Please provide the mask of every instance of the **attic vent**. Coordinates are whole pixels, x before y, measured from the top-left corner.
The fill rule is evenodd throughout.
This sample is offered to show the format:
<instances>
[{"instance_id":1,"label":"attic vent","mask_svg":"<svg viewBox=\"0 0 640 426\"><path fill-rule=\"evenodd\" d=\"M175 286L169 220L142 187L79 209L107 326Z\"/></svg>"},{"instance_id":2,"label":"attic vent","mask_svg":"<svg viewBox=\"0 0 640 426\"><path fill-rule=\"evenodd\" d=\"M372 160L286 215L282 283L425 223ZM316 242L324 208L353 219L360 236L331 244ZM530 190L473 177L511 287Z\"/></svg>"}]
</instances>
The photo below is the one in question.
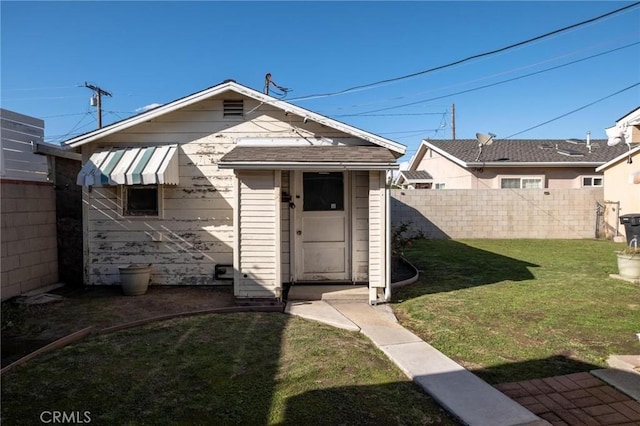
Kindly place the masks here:
<instances>
[{"instance_id":1,"label":"attic vent","mask_svg":"<svg viewBox=\"0 0 640 426\"><path fill-rule=\"evenodd\" d=\"M235 100L225 99L223 102L223 117L242 117L244 108L243 107L243 99Z\"/></svg>"},{"instance_id":2,"label":"attic vent","mask_svg":"<svg viewBox=\"0 0 640 426\"><path fill-rule=\"evenodd\" d=\"M538 145L539 148L544 150L548 149L552 149L555 147L551 144L545 143Z\"/></svg>"},{"instance_id":3,"label":"attic vent","mask_svg":"<svg viewBox=\"0 0 640 426\"><path fill-rule=\"evenodd\" d=\"M557 152L560 154L572 157L581 157L584 155L581 152L569 149L559 149Z\"/></svg>"},{"instance_id":4,"label":"attic vent","mask_svg":"<svg viewBox=\"0 0 640 426\"><path fill-rule=\"evenodd\" d=\"M584 144L585 142L585 141L578 139L572 138L574 139L567 139L566 142L573 144Z\"/></svg>"}]
</instances>

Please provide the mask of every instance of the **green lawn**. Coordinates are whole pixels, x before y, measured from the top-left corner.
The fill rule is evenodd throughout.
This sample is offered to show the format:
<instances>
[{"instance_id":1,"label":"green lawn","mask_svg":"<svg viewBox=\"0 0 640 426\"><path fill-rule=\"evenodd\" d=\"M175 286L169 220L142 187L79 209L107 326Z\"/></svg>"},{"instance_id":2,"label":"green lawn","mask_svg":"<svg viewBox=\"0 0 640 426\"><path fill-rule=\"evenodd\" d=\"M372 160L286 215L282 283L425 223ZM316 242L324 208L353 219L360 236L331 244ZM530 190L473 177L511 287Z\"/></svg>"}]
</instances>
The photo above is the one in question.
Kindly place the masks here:
<instances>
[{"instance_id":1,"label":"green lawn","mask_svg":"<svg viewBox=\"0 0 640 426\"><path fill-rule=\"evenodd\" d=\"M605 360L611 354L640 354L640 345L635 333L640 332L640 286L609 278L609 274L617 272L615 251L622 246L609 241L591 240L418 240L404 254L422 272L419 282L394 292L394 310L403 325L446 354L492 384L550 376L605 367Z\"/></svg>"},{"instance_id":2,"label":"green lawn","mask_svg":"<svg viewBox=\"0 0 640 426\"><path fill-rule=\"evenodd\" d=\"M39 416L43 411L88 412L92 425L114 425L139 424L158 425L237 424L248 425L281 424L303 425L370 424L455 424L439 406L410 381L364 336L279 313L240 313L211 315L159 322L142 328L89 338L66 348L52 352L16 368L2 378L2 425L40 424Z\"/></svg>"}]
</instances>

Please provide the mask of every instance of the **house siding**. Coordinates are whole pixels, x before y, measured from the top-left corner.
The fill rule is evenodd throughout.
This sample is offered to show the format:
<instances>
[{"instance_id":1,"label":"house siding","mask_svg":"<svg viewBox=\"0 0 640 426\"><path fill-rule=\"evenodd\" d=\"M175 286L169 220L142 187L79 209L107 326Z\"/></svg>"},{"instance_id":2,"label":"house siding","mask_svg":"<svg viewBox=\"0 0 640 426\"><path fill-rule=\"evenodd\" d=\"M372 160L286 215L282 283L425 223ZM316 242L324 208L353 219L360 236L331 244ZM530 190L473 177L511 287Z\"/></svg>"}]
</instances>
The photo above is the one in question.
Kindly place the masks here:
<instances>
[{"instance_id":1,"label":"house siding","mask_svg":"<svg viewBox=\"0 0 640 426\"><path fill-rule=\"evenodd\" d=\"M281 281L284 283L290 282L291 278L290 269L291 265L290 260L291 255L290 238L291 209L288 202L280 202L281 232L280 230L281 250ZM281 171L281 193L291 194L290 181L290 172L286 171Z\"/></svg>"},{"instance_id":2,"label":"house siding","mask_svg":"<svg viewBox=\"0 0 640 426\"><path fill-rule=\"evenodd\" d=\"M367 282L369 278L369 179L369 172L363 171L352 172L352 177L354 192L354 215L353 213L354 223L352 224L353 236L353 246L352 250L353 268L353 281L360 282Z\"/></svg>"},{"instance_id":3,"label":"house siding","mask_svg":"<svg viewBox=\"0 0 640 426\"><path fill-rule=\"evenodd\" d=\"M377 171L370 171L369 174L369 257L369 284L371 288L385 288L386 272L385 268L386 262L384 249L385 245L385 192L384 173Z\"/></svg>"},{"instance_id":4,"label":"house siding","mask_svg":"<svg viewBox=\"0 0 640 426\"><path fill-rule=\"evenodd\" d=\"M238 272L235 295L239 297L255 298L276 297L280 284L278 261L280 247L279 228L276 224L279 216L276 212L279 207L279 197L275 174L280 172L268 171L242 171L237 173L239 181L238 228L240 237L238 247L238 264L234 266Z\"/></svg>"},{"instance_id":5,"label":"house siding","mask_svg":"<svg viewBox=\"0 0 640 426\"><path fill-rule=\"evenodd\" d=\"M628 163L627 159L623 159L604 170L604 200L610 202L619 202L619 211L615 211L616 204L608 204L607 209L604 213L607 226L607 236L612 237L616 235L616 231L621 235L626 237L625 226L619 223L619 215L632 214L640 214L640 182L637 181L640 174L640 152L635 152L631 157L633 163Z\"/></svg>"}]
</instances>

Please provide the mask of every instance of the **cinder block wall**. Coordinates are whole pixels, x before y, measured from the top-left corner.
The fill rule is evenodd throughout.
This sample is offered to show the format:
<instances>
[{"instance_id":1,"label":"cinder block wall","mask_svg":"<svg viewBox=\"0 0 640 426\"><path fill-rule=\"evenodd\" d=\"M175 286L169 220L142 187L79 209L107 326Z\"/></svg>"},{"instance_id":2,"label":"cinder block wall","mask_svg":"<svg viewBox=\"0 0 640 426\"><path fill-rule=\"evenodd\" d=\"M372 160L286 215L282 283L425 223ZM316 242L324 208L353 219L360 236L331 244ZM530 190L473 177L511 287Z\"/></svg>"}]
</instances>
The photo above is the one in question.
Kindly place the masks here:
<instances>
[{"instance_id":1,"label":"cinder block wall","mask_svg":"<svg viewBox=\"0 0 640 426\"><path fill-rule=\"evenodd\" d=\"M1 299L4 300L23 293L58 282L55 197L53 184L48 183L1 180L0 184L1 234Z\"/></svg>"},{"instance_id":2,"label":"cinder block wall","mask_svg":"<svg viewBox=\"0 0 640 426\"><path fill-rule=\"evenodd\" d=\"M603 199L603 188L583 188L581 189L534 189L442 190L392 190L392 225L397 226L403 223L410 223L413 230L420 230L429 238L474 239L492 238L499 239L521 238L542 239L578 239L595 237L596 217L596 201Z\"/></svg>"}]
</instances>

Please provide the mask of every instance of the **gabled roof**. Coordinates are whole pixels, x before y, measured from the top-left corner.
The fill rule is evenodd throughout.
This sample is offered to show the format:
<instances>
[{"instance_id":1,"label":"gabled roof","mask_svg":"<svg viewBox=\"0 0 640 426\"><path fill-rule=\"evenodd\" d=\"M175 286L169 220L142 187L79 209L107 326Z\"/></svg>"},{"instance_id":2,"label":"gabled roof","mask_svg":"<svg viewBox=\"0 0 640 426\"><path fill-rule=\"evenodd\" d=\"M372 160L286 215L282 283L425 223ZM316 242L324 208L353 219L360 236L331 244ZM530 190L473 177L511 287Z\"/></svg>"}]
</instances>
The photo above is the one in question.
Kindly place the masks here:
<instances>
[{"instance_id":1,"label":"gabled roof","mask_svg":"<svg viewBox=\"0 0 640 426\"><path fill-rule=\"evenodd\" d=\"M63 145L69 147L77 147L97 140L104 137L121 131L180 109L227 92L232 92L252 98L260 102L269 104L286 112L294 114L380 146L384 147L394 152L399 156L405 153L406 147L396 142L346 124L289 103L264 94L232 81L226 81L220 84L187 96L134 116L114 123L110 125L75 137L64 142Z\"/></svg>"},{"instance_id":2,"label":"gabled roof","mask_svg":"<svg viewBox=\"0 0 640 426\"><path fill-rule=\"evenodd\" d=\"M483 146L481 151L477 140L473 139L466 140L424 140L422 144L463 167L521 167L525 166L542 167L597 167L626 152L627 146L608 146L606 140L591 140L588 146L584 140L573 139L565 140L546 139L542 140L494 140L492 144Z\"/></svg>"},{"instance_id":3,"label":"gabled roof","mask_svg":"<svg viewBox=\"0 0 640 426\"><path fill-rule=\"evenodd\" d=\"M434 178L426 171L420 171L404 170L399 173L404 176L405 180L411 182L425 182L430 181Z\"/></svg>"}]
</instances>

